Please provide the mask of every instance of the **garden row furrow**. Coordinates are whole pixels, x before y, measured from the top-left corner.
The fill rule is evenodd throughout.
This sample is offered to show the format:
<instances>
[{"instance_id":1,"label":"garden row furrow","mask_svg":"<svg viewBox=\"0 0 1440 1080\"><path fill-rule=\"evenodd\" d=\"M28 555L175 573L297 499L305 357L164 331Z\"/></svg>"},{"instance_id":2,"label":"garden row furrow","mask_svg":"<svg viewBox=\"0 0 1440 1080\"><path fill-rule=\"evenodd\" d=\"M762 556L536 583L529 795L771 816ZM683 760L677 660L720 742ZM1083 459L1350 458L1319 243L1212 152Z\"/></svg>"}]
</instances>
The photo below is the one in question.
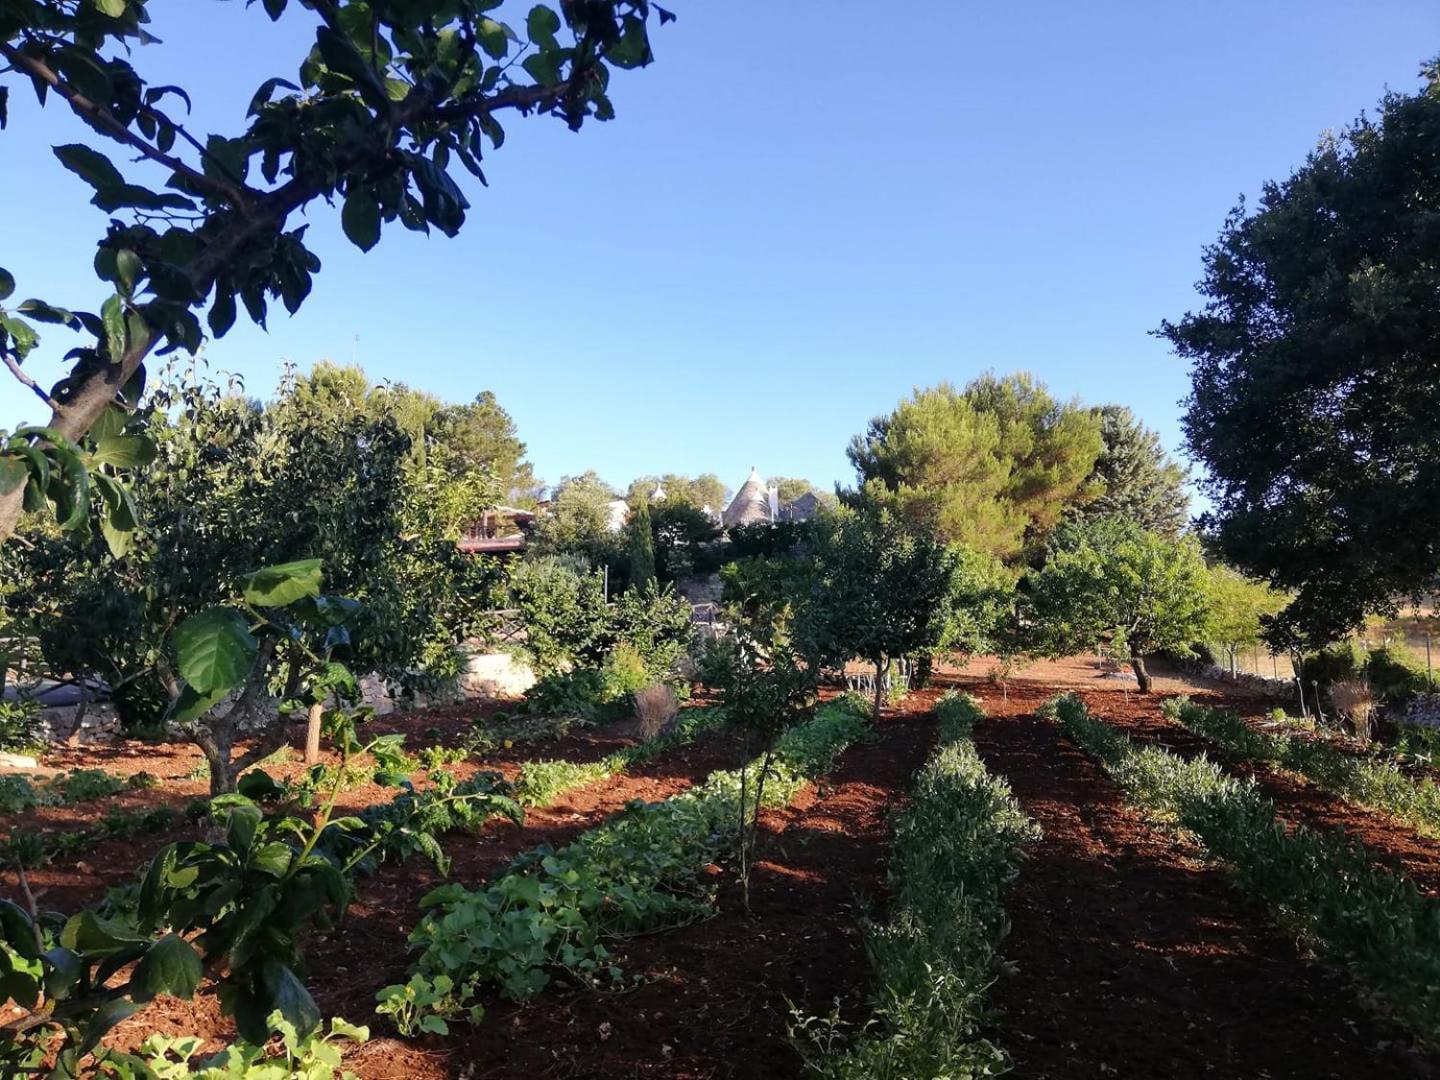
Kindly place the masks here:
<instances>
[{"instance_id":1,"label":"garden row furrow","mask_svg":"<svg viewBox=\"0 0 1440 1080\"><path fill-rule=\"evenodd\" d=\"M807 1017L802 1026L811 1043L806 1059L814 1074L836 1080L922 1080L947 1077L992 1075L1005 1070L1009 1058L984 1034L984 993L1003 968L998 949L1008 927L1001 894L1018 873L1022 846L1038 838L1038 829L1018 805L1005 782L990 775L977 753L970 734L984 715L974 698L949 692L937 705L941 744L916 777L910 804L897 818L889 877L893 908L886 922L870 927L866 945L874 967L874 1013L854 1039L846 1039L846 1026L836 1018Z\"/></svg>"},{"instance_id":2,"label":"garden row furrow","mask_svg":"<svg viewBox=\"0 0 1440 1080\"><path fill-rule=\"evenodd\" d=\"M617 750L594 762L577 762L562 758L537 759L522 764L515 786L517 797L525 806L546 806L562 795L581 787L609 779L669 751L688 744L726 723L722 709L696 707L681 712L670 729L641 742Z\"/></svg>"},{"instance_id":3,"label":"garden row furrow","mask_svg":"<svg viewBox=\"0 0 1440 1080\"><path fill-rule=\"evenodd\" d=\"M403 1033L446 1030L449 1022L461 1017L478 1018L483 1011L479 998L487 987L514 1001L532 997L547 986L558 969L584 981L618 984L622 973L610 964L605 941L691 922L713 909L714 886L704 872L739 835L746 816L755 810L753 787L760 767L767 771L761 806L783 806L830 767L836 756L866 730L865 707L849 699L822 706L811 720L784 733L765 756L736 770L715 772L701 785L660 802L635 805L559 850L548 844L517 857L506 871L482 889L470 890L456 884L442 886L420 902L430 910L410 939L419 952L410 981L383 991L380 1011L389 1014Z\"/></svg>"},{"instance_id":4,"label":"garden row furrow","mask_svg":"<svg viewBox=\"0 0 1440 1080\"><path fill-rule=\"evenodd\" d=\"M1194 836L1209 856L1230 867L1240 885L1265 903L1277 921L1301 937L1322 958L1353 974L1366 994L1428 1044L1440 1043L1440 903L1422 895L1406 877L1379 867L1375 854L1352 840L1299 826L1288 828L1276 817L1275 807L1252 780L1235 778L1204 757L1188 760L1158 747L1137 745L1122 733L1092 716L1078 696L1066 694L1047 706L1066 731L1142 808Z\"/></svg>"},{"instance_id":5,"label":"garden row furrow","mask_svg":"<svg viewBox=\"0 0 1440 1080\"><path fill-rule=\"evenodd\" d=\"M1321 789L1358 806L1387 813L1428 836L1440 838L1440 787L1428 778L1411 778L1389 757L1355 755L1323 741L1255 730L1232 711L1207 707L1183 697L1167 700L1161 708L1167 717L1229 753L1250 762L1264 762L1304 777Z\"/></svg>"}]
</instances>

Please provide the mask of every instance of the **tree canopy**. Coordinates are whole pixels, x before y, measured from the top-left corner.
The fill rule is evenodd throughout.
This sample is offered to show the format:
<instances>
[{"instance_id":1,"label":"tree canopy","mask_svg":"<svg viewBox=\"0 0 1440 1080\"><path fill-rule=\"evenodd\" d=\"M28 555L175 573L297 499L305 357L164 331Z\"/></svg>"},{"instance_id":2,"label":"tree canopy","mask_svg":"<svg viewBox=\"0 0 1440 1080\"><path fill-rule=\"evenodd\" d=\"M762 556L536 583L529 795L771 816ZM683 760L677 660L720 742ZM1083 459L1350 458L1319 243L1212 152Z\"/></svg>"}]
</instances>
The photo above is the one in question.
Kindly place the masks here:
<instances>
[{"instance_id":1,"label":"tree canopy","mask_svg":"<svg viewBox=\"0 0 1440 1080\"><path fill-rule=\"evenodd\" d=\"M1003 377L985 375L959 390L949 384L914 392L890 414L873 419L864 435L854 437L847 452L867 498L881 502L909 520L934 526L940 537L1008 560L1018 558L1060 520L1067 507L1084 503L1099 490L1091 478L1104 445L1099 417L1076 402L1059 403L1032 376L1020 374Z\"/></svg>"},{"instance_id":2,"label":"tree canopy","mask_svg":"<svg viewBox=\"0 0 1440 1080\"><path fill-rule=\"evenodd\" d=\"M1206 568L1198 542L1192 536L1176 540L1157 535L1124 518L1110 517L1065 524L1053 538L1043 569L1029 577L1029 597L1026 620L1035 650L1060 657L1107 641L1128 655L1142 691L1149 692L1152 683L1144 659L1147 654L1163 650L1187 653L1205 631L1208 599Z\"/></svg>"},{"instance_id":3,"label":"tree canopy","mask_svg":"<svg viewBox=\"0 0 1440 1080\"><path fill-rule=\"evenodd\" d=\"M1186 488L1187 474L1165 451L1157 433L1144 425L1127 406L1107 405L1099 407L1103 447L1089 482L1100 492L1080 510L1087 517L1123 516L1144 528L1166 536L1177 536L1187 523L1189 498Z\"/></svg>"},{"instance_id":4,"label":"tree canopy","mask_svg":"<svg viewBox=\"0 0 1440 1080\"><path fill-rule=\"evenodd\" d=\"M1434 163L1440 120L1440 69L1430 65L1420 94L1386 96L1375 118L1362 118L1340 136L1327 138L1287 180L1266 184L1257 207L1237 206L1204 256L1203 308L1159 330L1191 364L1192 387L1183 424L1190 451L1208 470L1202 486L1214 506L1202 524L1225 561L1297 594L1271 635L1276 644L1324 642L1360 625L1366 612L1391 612L1396 601L1432 589L1440 570L1440 382L1433 373L1440 350L1440 271L1435 256L1440 240L1440 174Z\"/></svg>"},{"instance_id":5,"label":"tree canopy","mask_svg":"<svg viewBox=\"0 0 1440 1080\"><path fill-rule=\"evenodd\" d=\"M233 135L195 133L175 118L191 103L185 88L152 81L130 62L166 37L146 0L63 3L47 0L0 7L0 127L11 82L28 82L42 103L58 104L80 119L87 142L56 145L57 159L89 185L106 223L93 264L103 286L91 295L100 310L70 310L49 297L0 308L0 358L52 413L47 426L0 439L0 540L12 533L28 491L32 510L51 502L67 526L84 522L90 488L83 439L111 406L132 410L143 392L146 360L156 349L199 350L206 330L222 337L243 313L262 327L275 301L293 314L307 298L321 264L296 217L321 201L339 204L343 232L363 251L375 247L386 223L453 236L463 227L470 204L456 174L463 170L483 182L483 155L502 145L506 113L554 115L573 128L615 116L609 92L611 70L648 64L650 23L674 17L646 0L611 0L532 7L518 32L492 15L494 0L389 0L265 0L252 10L275 22L300 7L315 18L313 46L235 104L248 101L244 129ZM73 332L69 372L48 390L23 367L41 341L36 324L58 324ZM104 500L112 529L133 530L129 509L116 494ZM14 295L26 268L0 269L0 306Z\"/></svg>"}]
</instances>

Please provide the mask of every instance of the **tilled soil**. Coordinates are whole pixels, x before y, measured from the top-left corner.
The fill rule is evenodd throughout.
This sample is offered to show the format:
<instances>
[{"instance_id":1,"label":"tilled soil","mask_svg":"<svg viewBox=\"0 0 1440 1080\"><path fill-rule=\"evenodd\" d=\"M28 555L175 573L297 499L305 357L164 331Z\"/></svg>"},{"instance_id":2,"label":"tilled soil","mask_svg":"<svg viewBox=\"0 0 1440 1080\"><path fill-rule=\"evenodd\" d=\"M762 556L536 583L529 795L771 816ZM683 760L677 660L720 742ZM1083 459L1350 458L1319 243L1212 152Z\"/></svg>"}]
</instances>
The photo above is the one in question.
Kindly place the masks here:
<instances>
[{"instance_id":1,"label":"tilled soil","mask_svg":"<svg viewBox=\"0 0 1440 1080\"><path fill-rule=\"evenodd\" d=\"M341 925L333 933L308 937L304 950L308 983L324 1017L342 1016L357 1024L374 1023L375 994L383 985L403 980L408 961L407 938L420 916L419 899L446 879L476 886L519 853L544 843L560 846L636 799L652 801L669 797L739 760L739 744L725 733L715 731L607 781L569 792L550 806L528 808L523 828L496 817L475 836L453 835L441 841L452 861L448 879L421 857L382 866L377 874L359 880L356 898ZM233 1025L221 1015L212 987L204 987L190 1003L164 998L119 1027L107 1043L131 1049L151 1033L198 1035L214 1048L233 1037ZM592 761L630 741L614 733L591 732L530 748L530 755ZM511 776L517 771L511 761L486 761Z\"/></svg>"},{"instance_id":2,"label":"tilled soil","mask_svg":"<svg viewBox=\"0 0 1440 1080\"><path fill-rule=\"evenodd\" d=\"M837 1003L853 1019L868 1016L870 979L860 923L883 902L891 817L933 744L932 694L914 696L905 710L883 718L873 739L847 750L831 774L786 809L762 814L759 862L753 867L748 913L731 869L724 870L717 915L705 922L621 943L614 951L622 971L644 976L638 988L622 993L550 990L526 1005L495 1004L482 1024L448 1040L430 1039L412 1043L376 1042L355 1056L352 1066L369 1080L528 1077L796 1077L802 1061L787 1037L791 1002L804 1013L828 1015Z\"/></svg>"},{"instance_id":3,"label":"tilled soil","mask_svg":"<svg viewBox=\"0 0 1440 1080\"><path fill-rule=\"evenodd\" d=\"M1053 691L1050 687L1013 688L1007 702L981 687L991 718L977 728L976 742L990 770L1007 778L1024 809L1043 829L1006 901L1013 925L1003 951L1016 968L991 989L997 1040L1016 1058L1015 1076L1056 1078L1293 1078L1429 1077L1437 1074L1437 1060L1412 1050L1403 1032L1367 1014L1347 980L1299 955L1295 942L1274 928L1262 906L1241 894L1222 869L1198 860L1195 850L1167 831L1146 822L1100 770L1035 710ZM1103 711L1115 711L1120 694L1108 694Z\"/></svg>"},{"instance_id":4,"label":"tilled soil","mask_svg":"<svg viewBox=\"0 0 1440 1080\"><path fill-rule=\"evenodd\" d=\"M1254 763L1238 758L1161 714L1158 701L1134 699L1125 705L1082 694L1097 715L1112 723L1138 741L1156 744L1189 759L1203 753L1236 775L1252 777L1275 804L1281 820L1324 830L1339 830L1370 848L1384 865L1407 874L1422 892L1440 897L1440 841L1418 834L1414 828L1379 811L1355 805L1326 792L1299 776L1275 768L1266 763Z\"/></svg>"}]
</instances>

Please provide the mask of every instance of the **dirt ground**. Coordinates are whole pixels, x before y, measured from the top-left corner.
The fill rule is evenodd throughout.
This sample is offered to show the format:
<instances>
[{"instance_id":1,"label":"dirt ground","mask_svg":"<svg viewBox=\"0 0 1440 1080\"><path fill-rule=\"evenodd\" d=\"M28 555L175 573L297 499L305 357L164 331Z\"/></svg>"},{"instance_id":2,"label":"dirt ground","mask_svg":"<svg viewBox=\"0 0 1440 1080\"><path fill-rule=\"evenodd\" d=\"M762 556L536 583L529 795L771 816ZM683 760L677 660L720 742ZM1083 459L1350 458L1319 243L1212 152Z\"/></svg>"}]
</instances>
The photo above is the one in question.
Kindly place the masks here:
<instances>
[{"instance_id":1,"label":"dirt ground","mask_svg":"<svg viewBox=\"0 0 1440 1080\"><path fill-rule=\"evenodd\" d=\"M1059 689L1077 689L1096 713L1137 731L1161 724L1157 703L1102 678L1084 661L1039 665L1012 681L1007 699L994 687L962 678L983 700L991 719L977 729L976 742L989 769L1009 779L1016 796L1046 835L1032 848L1006 904L1013 926L1003 952L1016 968L992 987L996 1038L1016 1059L1015 1075L1029 1077L1295 1077L1426 1077L1436 1075L1440 1060L1414 1050L1405 1034L1368 1014L1347 980L1303 956L1292 939L1274 929L1263 908L1240 893L1223 870L1200 860L1194 847L1144 820L1091 761L1033 711ZM1157 691L1205 693L1207 688L1167 677Z\"/></svg>"},{"instance_id":2,"label":"dirt ground","mask_svg":"<svg viewBox=\"0 0 1440 1080\"><path fill-rule=\"evenodd\" d=\"M1154 696L1141 697L1127 681L1103 678L1090 658L1027 667L1000 686L984 661L941 678L980 697L990 717L977 728L976 742L991 771L1004 777L1046 835L1031 848L1006 902L1013 925L1003 949L1011 967L990 990L991 1036L1013 1055L1017 1077L1348 1078L1440 1076L1440 1061L1369 1011L1346 978L1313 962L1193 846L1129 808L1118 789L1035 709L1057 691L1078 690L1098 716L1185 755L1208 748L1158 711L1163 695L1186 692L1259 718L1266 703L1161 671ZM405 938L419 916L418 899L441 879L415 859L360 881L357 902L340 928L307 943L308 976L324 1013L371 1025L376 1037L350 1054L346 1065L366 1080L535 1077L796 1077L804 1065L789 1036L793 1011L863 1020L869 1013L870 975L863 942L864 919L886 912L885 870L892 816L933 743L935 690L916 694L883 718L871 739L846 751L833 773L786 810L766 813L748 912L732 873L719 870L720 910L708 921L619 944L616 963L642 980L624 993L554 988L523 1006L492 1001L484 1022L442 1038L395 1040L373 1014L374 992L406 969ZM520 851L542 842L563 844L636 798L663 799L738 761L739 749L729 737L713 734L619 778L571 793L551 807L531 810L523 829L493 820L474 838L451 836L452 878L478 885ZM1254 773L1288 821L1343 828L1410 873L1426 891L1440 891L1440 845L1374 813L1347 806L1293 777L1262 768ZM165 840L153 834L99 845L82 858L36 872L34 884L54 906L72 907L123 879ZM69 764L153 772L165 786L120 797L126 805L182 804L206 785L182 779L199 757L187 747L124 747L76 752ZM231 1034L210 992L191 1003L161 1000L116 1031L116 1042L132 1047L151 1032L199 1034L216 1043ZM543 756L593 761L630 738L614 728L505 751L456 772L494 767L513 775L519 760ZM412 734L411 748L456 741L473 718L460 710L397 717L389 723ZM79 806L28 812L19 819L33 827L79 827L97 813ZM390 798L394 791L367 785L346 794L351 808Z\"/></svg>"}]
</instances>

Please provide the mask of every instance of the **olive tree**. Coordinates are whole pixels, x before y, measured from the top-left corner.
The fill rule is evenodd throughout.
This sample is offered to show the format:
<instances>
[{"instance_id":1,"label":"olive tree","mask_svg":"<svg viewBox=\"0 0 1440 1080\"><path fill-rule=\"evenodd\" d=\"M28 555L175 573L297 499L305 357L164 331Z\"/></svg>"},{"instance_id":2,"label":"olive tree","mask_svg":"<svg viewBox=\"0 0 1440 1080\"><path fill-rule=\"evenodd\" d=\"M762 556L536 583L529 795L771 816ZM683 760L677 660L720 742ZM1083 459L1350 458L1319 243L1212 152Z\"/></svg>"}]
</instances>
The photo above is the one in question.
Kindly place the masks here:
<instances>
[{"instance_id":1,"label":"olive tree","mask_svg":"<svg viewBox=\"0 0 1440 1080\"><path fill-rule=\"evenodd\" d=\"M89 184L108 223L95 254L99 311L67 308L51 297L10 304L25 266L0 271L0 360L51 411L47 425L0 436L0 541L12 535L23 509L53 509L68 527L87 524L93 487L112 533L134 531L134 512L112 470L144 463L144 439L121 430L144 390L146 360L158 351L199 349L206 334L225 335L241 313L262 326L274 301L293 314L307 298L321 264L297 219L321 203L338 204L345 234L364 251L376 246L386 223L454 236L463 226L470 204L456 177L461 169L484 183L483 155L502 144L507 113L554 115L571 127L614 117L609 73L649 63L652 14L663 24L674 16L646 0L592 0L531 8L518 30L492 16L493 0L250 0L263 18L313 18L314 44L289 69L267 79L250 95L245 128L231 135L192 132L176 110L191 101L184 87L154 83L131 63L132 45L160 46L148 0L36 0L0 5L0 127L13 83L28 83L41 101L77 116L88 141L56 145L57 159ZM48 388L26 367L40 342L37 323L71 330L68 373ZM103 417L118 410L120 426L86 442Z\"/></svg>"},{"instance_id":2,"label":"olive tree","mask_svg":"<svg viewBox=\"0 0 1440 1080\"><path fill-rule=\"evenodd\" d=\"M1127 519L1111 517L1066 524L1052 540L1043 569L1028 578L1027 630L1033 650L1058 657L1108 642L1127 653L1141 692L1150 692L1152 681L1144 660L1148 654L1166 649L1184 654L1205 631L1208 607L1206 566L1198 543L1192 536L1174 540L1147 531Z\"/></svg>"}]
</instances>

